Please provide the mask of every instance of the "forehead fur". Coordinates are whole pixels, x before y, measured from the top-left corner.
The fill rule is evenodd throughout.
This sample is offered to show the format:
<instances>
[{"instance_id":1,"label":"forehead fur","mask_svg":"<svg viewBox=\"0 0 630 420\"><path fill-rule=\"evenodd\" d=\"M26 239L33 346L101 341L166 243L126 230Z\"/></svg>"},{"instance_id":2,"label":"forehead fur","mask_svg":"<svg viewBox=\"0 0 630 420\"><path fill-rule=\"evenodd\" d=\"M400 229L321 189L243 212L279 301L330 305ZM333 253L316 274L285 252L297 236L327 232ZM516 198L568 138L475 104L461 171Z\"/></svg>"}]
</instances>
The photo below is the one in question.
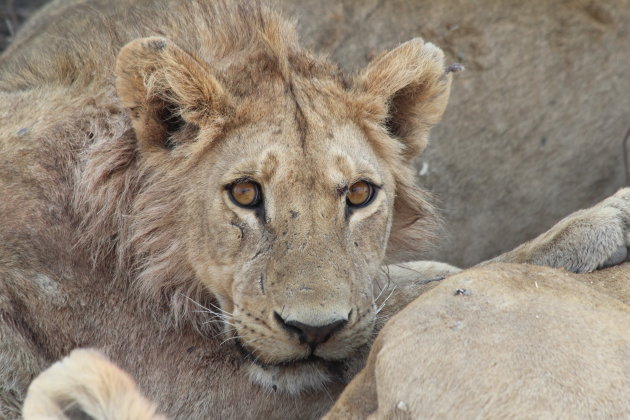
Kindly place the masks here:
<instances>
[{"instance_id":1,"label":"forehead fur","mask_svg":"<svg viewBox=\"0 0 630 420\"><path fill-rule=\"evenodd\" d=\"M228 96L231 107L225 110L221 132L227 132L243 124L250 123L278 116L278 106L290 112L301 130L312 124L327 124L332 117L338 119L361 118L368 114L360 110L366 106L365 101L349 89L348 79L336 64L329 61L326 57L312 53L299 45L294 22L288 20L258 2L191 2L176 5L180 10L174 13L182 13L194 21L183 26L196 28L195 35L184 32L179 28L166 34L173 43L207 66L209 76L207 80L200 78L194 81L201 85L196 88L211 91L215 79ZM183 89L183 94L196 95L195 86L190 86L190 90ZM199 103L193 98L189 99L180 97L179 102ZM167 80L157 72L150 82L157 79ZM159 81L152 86L157 90L161 88ZM175 72L170 78L184 77ZM322 121L323 115L328 121Z\"/></svg>"}]
</instances>

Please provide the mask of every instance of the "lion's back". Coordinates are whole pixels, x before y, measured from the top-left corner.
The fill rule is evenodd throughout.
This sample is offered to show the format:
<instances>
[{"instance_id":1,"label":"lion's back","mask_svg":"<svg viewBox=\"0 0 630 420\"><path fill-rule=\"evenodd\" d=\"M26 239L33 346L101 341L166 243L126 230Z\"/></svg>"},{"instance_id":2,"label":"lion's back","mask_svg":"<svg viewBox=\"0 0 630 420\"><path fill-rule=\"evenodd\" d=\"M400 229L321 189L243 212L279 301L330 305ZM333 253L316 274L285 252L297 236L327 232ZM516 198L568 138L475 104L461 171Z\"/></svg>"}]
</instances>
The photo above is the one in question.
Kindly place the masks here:
<instances>
[{"instance_id":1,"label":"lion's back","mask_svg":"<svg viewBox=\"0 0 630 420\"><path fill-rule=\"evenodd\" d=\"M626 418L630 412L627 392L630 388L628 353L630 346L628 294L630 263L593 273L577 275L546 267L506 264L495 264L467 270L450 277L412 303L392 318L380 333L372 349L367 366L347 387L329 418L367 417L370 413L379 418L441 417L446 413L453 418L471 416L519 418L526 417L578 418L587 415L604 418ZM423 384L420 393L416 384Z\"/></svg>"},{"instance_id":2,"label":"lion's back","mask_svg":"<svg viewBox=\"0 0 630 420\"><path fill-rule=\"evenodd\" d=\"M173 0L54 0L39 11L21 28L14 41L0 57L0 91L12 91L45 85L80 86L108 85L113 86L113 73L116 56L122 46L134 39L150 36L167 36L187 49L194 50L207 41L204 36L210 32L207 27L211 23L209 17L222 7L223 2L206 1L180 2Z\"/></svg>"}]
</instances>

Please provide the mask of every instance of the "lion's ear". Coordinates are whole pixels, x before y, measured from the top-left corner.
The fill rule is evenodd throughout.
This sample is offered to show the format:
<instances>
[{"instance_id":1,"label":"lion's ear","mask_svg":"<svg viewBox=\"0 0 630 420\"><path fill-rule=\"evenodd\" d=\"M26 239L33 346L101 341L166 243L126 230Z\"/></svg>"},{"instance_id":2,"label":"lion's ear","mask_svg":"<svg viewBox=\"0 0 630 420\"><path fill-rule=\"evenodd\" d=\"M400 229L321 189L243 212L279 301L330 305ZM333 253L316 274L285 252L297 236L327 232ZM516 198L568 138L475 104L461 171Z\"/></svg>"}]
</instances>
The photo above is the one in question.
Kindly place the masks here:
<instances>
[{"instance_id":1,"label":"lion's ear","mask_svg":"<svg viewBox=\"0 0 630 420\"><path fill-rule=\"evenodd\" d=\"M389 240L386 259L388 263L420 258L438 225L434 209L426 199L426 193L414 184L412 160L424 150L427 144L429 131L442 117L448 101L452 76L451 72L459 70L461 66L444 67L444 54L437 46L417 38L401 45L393 50L374 59L354 80L353 89L369 101L366 109L370 118L377 119L390 135L400 143L404 162L392 168L396 181L396 196L394 206L394 219Z\"/></svg>"},{"instance_id":2,"label":"lion's ear","mask_svg":"<svg viewBox=\"0 0 630 420\"><path fill-rule=\"evenodd\" d=\"M140 146L151 149L176 147L181 140L183 131L190 135L200 127L207 129L220 125L227 111L229 102L227 93L214 76L209 66L184 51L171 41L164 38L152 37L134 40L123 47L118 56L116 66L116 85L118 94L124 107L130 110L133 126Z\"/></svg>"},{"instance_id":3,"label":"lion's ear","mask_svg":"<svg viewBox=\"0 0 630 420\"><path fill-rule=\"evenodd\" d=\"M448 101L451 82L451 69L444 69L444 55L441 49L430 43L424 43L419 37L403 44L391 51L376 58L368 64L367 68L357 76L354 82L354 88L367 93L381 103L380 109L385 110L379 117L391 135L401 141L404 147L404 155L409 161L420 154L426 147L430 128L440 121Z\"/></svg>"}]
</instances>

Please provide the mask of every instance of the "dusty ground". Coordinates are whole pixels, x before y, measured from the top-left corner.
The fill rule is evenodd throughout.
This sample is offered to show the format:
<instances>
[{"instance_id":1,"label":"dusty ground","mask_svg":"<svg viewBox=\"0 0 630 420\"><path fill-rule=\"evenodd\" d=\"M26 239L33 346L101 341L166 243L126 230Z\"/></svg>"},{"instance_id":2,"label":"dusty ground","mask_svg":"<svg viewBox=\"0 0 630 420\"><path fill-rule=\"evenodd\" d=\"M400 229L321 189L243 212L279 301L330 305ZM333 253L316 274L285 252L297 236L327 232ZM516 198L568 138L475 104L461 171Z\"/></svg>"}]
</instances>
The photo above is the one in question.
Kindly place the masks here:
<instances>
[{"instance_id":1,"label":"dusty ground","mask_svg":"<svg viewBox=\"0 0 630 420\"><path fill-rule=\"evenodd\" d=\"M417 163L420 182L435 194L446 220L449 236L440 242L431 257L462 266L470 265L509 249L547 229L564 216L580 208L589 207L625 184L622 140L630 124L630 48L630 0L565 0L557 2L506 0L447 0L438 2L427 0L264 0L297 17L302 38L305 44L325 52L349 70L360 69L374 54L418 35L444 49L449 63L462 62L468 70L456 77L449 106L443 121L433 132L430 146ZM0 50L6 44L15 29L43 0L0 0Z\"/></svg>"}]
</instances>

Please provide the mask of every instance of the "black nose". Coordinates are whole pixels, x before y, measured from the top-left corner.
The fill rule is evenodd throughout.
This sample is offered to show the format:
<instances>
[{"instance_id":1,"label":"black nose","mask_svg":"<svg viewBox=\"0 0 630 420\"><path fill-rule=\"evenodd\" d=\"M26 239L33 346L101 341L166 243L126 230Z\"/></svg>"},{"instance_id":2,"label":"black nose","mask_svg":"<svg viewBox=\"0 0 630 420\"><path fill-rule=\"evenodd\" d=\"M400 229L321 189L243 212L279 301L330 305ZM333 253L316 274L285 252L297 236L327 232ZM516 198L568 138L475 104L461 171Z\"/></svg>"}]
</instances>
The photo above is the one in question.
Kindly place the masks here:
<instances>
[{"instance_id":1,"label":"black nose","mask_svg":"<svg viewBox=\"0 0 630 420\"><path fill-rule=\"evenodd\" d=\"M313 346L326 342L330 338L332 334L343 328L347 321L346 319L341 319L325 325L317 326L308 325L294 320L285 321L276 312L275 316L279 323L288 331L297 335L301 343Z\"/></svg>"}]
</instances>

